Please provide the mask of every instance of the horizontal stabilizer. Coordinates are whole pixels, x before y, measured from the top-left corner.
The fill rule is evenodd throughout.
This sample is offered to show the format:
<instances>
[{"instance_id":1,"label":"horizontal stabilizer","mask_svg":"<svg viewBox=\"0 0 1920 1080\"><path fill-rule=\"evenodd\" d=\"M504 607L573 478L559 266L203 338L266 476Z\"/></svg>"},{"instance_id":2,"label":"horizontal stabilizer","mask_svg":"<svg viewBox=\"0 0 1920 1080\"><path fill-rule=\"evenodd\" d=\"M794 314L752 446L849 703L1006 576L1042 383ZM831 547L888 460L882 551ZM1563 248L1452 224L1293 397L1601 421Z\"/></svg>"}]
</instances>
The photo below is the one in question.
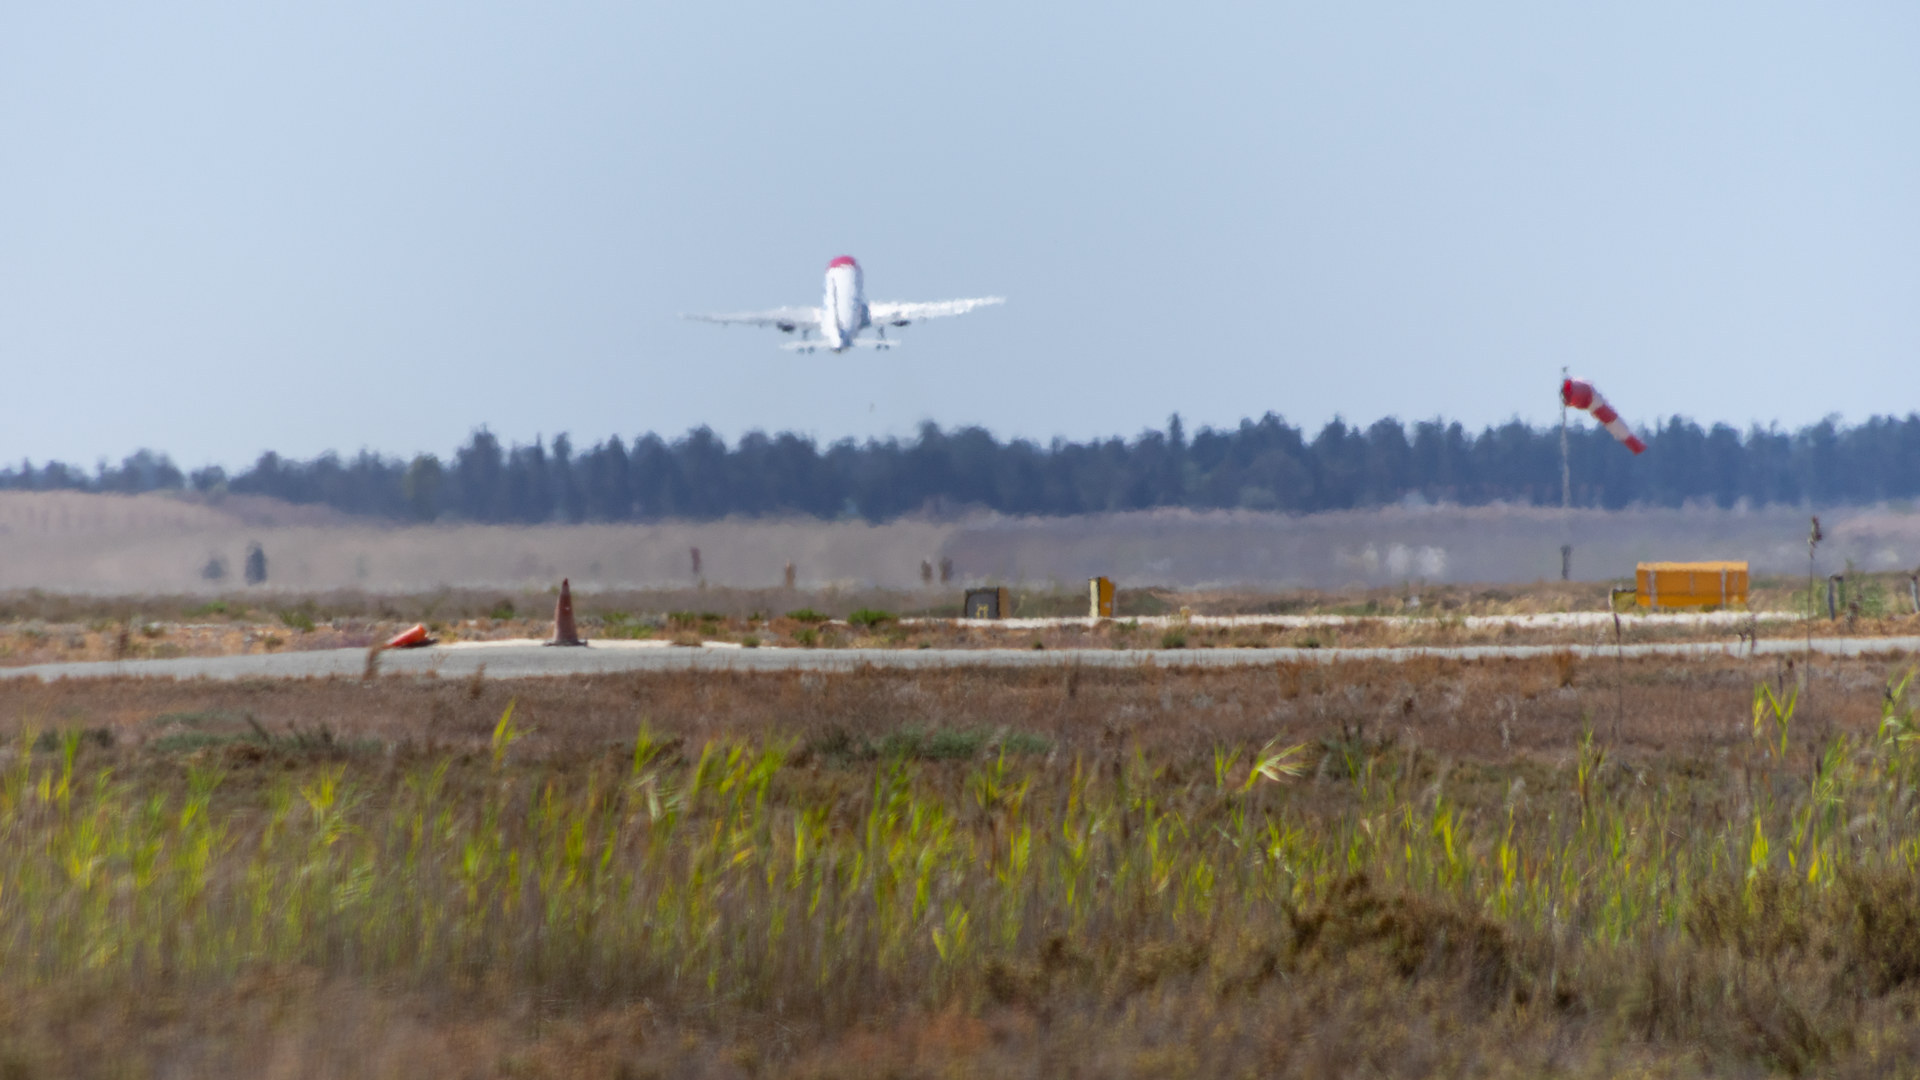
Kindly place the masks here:
<instances>
[{"instance_id":1,"label":"horizontal stabilizer","mask_svg":"<svg viewBox=\"0 0 1920 1080\"><path fill-rule=\"evenodd\" d=\"M881 339L863 336L856 338L843 348L863 348L884 351L900 346L902 342L896 339ZM830 344L821 339L784 342L780 347L784 350L807 353L819 351L835 351Z\"/></svg>"}]
</instances>

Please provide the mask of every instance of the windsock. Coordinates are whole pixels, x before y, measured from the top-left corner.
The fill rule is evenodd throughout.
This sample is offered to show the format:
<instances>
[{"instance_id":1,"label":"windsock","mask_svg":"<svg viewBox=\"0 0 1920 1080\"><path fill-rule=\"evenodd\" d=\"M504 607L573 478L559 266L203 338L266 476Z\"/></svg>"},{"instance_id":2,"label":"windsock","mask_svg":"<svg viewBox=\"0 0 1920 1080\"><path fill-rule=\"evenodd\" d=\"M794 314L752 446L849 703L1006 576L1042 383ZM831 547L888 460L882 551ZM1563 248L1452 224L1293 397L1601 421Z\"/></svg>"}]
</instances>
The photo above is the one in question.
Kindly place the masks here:
<instances>
[{"instance_id":1,"label":"windsock","mask_svg":"<svg viewBox=\"0 0 1920 1080\"><path fill-rule=\"evenodd\" d=\"M1625 423L1592 385L1586 381L1570 378L1562 381L1561 394L1563 404L1580 410L1587 411L1611 433L1615 439L1624 445L1635 455L1642 453L1646 448L1644 443Z\"/></svg>"}]
</instances>

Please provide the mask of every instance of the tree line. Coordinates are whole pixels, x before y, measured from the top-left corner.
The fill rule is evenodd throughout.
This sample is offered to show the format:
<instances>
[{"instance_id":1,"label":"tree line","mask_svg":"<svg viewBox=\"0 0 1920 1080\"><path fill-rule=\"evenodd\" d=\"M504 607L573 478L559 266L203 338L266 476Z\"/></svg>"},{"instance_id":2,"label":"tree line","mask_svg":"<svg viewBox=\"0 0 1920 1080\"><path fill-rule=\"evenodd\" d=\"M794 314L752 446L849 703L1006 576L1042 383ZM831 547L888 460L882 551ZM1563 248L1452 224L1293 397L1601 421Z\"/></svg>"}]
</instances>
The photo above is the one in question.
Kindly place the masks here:
<instances>
[{"instance_id":1,"label":"tree line","mask_svg":"<svg viewBox=\"0 0 1920 1080\"><path fill-rule=\"evenodd\" d=\"M1312 435L1271 413L1233 428L1187 432L1177 415L1163 429L1087 442L1000 440L982 428L923 425L915 438L819 443L801 435L750 433L731 446L704 425L670 441L652 433L624 442L618 435L579 451L567 435L508 446L483 427L446 459L427 453L409 460L363 451L349 459L330 452L303 462L268 452L235 476L215 465L185 473L164 454L146 450L90 471L58 461L0 468L0 489L137 493L156 491L257 494L395 521L517 523L710 519L733 515L799 515L879 521L914 513L949 513L976 506L1011 514L1062 515L1168 507L1221 508L1306 512L1378 506L1408 500L1478 505L1495 501L1556 505L1561 497L1559 429L1513 421L1472 433L1456 422L1383 419L1363 428L1335 419ZM1648 450L1636 458L1590 423L1572 428L1569 455L1575 505L1617 508L1633 505L1858 504L1920 496L1920 414L1843 425L1831 419L1792 431L1670 419L1645 433Z\"/></svg>"}]
</instances>

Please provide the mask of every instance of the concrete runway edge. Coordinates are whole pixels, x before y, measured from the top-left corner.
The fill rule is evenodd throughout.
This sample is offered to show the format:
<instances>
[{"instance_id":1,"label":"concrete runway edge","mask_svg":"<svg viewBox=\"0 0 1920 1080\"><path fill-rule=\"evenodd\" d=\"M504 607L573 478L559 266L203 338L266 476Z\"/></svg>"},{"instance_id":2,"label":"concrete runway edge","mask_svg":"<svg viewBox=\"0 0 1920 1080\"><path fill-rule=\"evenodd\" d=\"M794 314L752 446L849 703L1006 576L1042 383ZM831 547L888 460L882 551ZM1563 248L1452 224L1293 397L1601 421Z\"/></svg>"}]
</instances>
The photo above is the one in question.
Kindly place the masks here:
<instances>
[{"instance_id":1,"label":"concrete runway edge","mask_svg":"<svg viewBox=\"0 0 1920 1080\"><path fill-rule=\"evenodd\" d=\"M559 677L641 671L847 671L867 666L904 670L979 667L1012 668L1068 666L1247 667L1283 662L1406 661L1421 658L1468 660L1524 659L1568 652L1579 658L1639 657L1768 657L1805 653L1807 640L1783 638L1756 642L1649 643L1623 646L1540 645L1391 648L1120 650L906 650L707 647L636 647L639 643L603 642L584 648L546 648L535 642L500 642L381 653L377 668L381 676L464 678L483 670L488 678ZM221 680L331 678L363 678L367 662L366 649L352 649L235 656L47 664L0 669L0 679L172 678ZM1812 650L1823 655L1909 657L1920 651L1920 636L1884 638L1814 638Z\"/></svg>"}]
</instances>

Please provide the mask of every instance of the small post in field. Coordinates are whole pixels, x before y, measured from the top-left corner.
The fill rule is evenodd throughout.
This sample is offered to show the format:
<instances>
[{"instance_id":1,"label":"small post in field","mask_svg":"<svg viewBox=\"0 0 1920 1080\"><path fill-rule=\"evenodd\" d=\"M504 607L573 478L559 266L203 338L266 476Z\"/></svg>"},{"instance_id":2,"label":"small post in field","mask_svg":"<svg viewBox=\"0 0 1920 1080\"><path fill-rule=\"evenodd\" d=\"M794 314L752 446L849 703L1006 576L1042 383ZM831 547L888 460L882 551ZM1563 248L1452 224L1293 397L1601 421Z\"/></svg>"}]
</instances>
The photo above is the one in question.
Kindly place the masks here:
<instances>
[{"instance_id":1,"label":"small post in field","mask_svg":"<svg viewBox=\"0 0 1920 1080\"><path fill-rule=\"evenodd\" d=\"M1816 602L1814 588L1815 566L1815 556L1818 543L1824 538L1818 516L1812 516L1808 542L1808 553L1809 557L1807 597L1804 624L1808 656L1812 656L1811 637L1811 622Z\"/></svg>"}]
</instances>

